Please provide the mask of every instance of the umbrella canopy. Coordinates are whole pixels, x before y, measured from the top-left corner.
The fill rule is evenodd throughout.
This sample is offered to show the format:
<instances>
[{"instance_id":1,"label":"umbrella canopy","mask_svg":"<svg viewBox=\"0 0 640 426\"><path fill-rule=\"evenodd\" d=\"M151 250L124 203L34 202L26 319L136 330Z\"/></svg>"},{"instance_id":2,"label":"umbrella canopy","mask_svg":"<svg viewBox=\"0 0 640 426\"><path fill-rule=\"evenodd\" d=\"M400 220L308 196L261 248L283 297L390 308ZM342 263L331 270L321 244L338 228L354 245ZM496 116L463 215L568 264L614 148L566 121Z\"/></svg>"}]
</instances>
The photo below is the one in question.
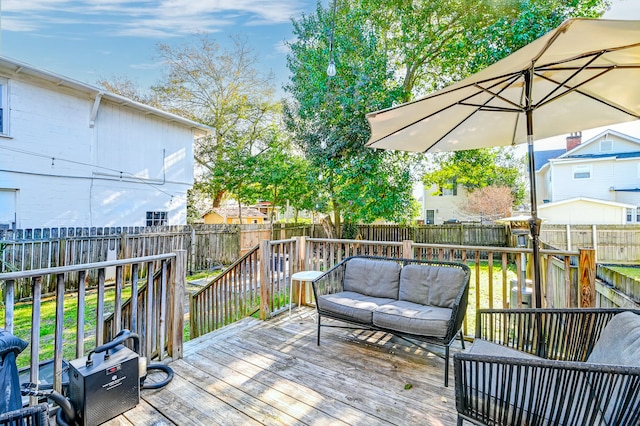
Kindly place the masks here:
<instances>
[{"instance_id":1,"label":"umbrella canopy","mask_svg":"<svg viewBox=\"0 0 640 426\"><path fill-rule=\"evenodd\" d=\"M537 207L533 155L533 135L539 139L580 130L640 119L640 21L626 21L583 19L570 19L550 32L498 62L477 73L446 88L418 100L367 115L372 135L366 146L374 148L431 153L513 145L525 142L529 143L529 170L531 186L531 232L533 240L536 306L541 307L541 296Z\"/></svg>"},{"instance_id":2,"label":"umbrella canopy","mask_svg":"<svg viewBox=\"0 0 640 426\"><path fill-rule=\"evenodd\" d=\"M640 21L625 21L582 19L570 19L554 30L487 68L438 92L412 102L366 115L372 131L368 147L423 152L441 152L511 145L527 142L527 111L534 112L534 131L537 139L640 118ZM527 96L527 79L531 79L531 97Z\"/></svg>"}]
</instances>

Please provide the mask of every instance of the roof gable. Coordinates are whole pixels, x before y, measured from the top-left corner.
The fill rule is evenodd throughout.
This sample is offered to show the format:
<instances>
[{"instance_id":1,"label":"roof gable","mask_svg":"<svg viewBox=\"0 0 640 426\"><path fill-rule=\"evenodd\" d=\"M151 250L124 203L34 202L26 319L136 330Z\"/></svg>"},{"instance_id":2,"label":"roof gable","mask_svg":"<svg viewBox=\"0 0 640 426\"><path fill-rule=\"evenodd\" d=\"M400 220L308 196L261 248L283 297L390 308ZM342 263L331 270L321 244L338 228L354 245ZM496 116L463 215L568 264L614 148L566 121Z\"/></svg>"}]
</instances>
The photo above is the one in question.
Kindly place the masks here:
<instances>
[{"instance_id":1,"label":"roof gable","mask_svg":"<svg viewBox=\"0 0 640 426\"><path fill-rule=\"evenodd\" d=\"M605 156L614 156L623 152L626 153L636 151L640 151L640 139L634 137L611 129L608 129L582 143L571 150L566 152L557 158L564 158L584 156L586 154L591 157L596 155ZM597 155L594 151L593 146L598 143L605 140L609 140L612 135L615 139L619 139L629 148L622 150L617 150L614 148L612 152L602 153L598 152Z\"/></svg>"}]
</instances>

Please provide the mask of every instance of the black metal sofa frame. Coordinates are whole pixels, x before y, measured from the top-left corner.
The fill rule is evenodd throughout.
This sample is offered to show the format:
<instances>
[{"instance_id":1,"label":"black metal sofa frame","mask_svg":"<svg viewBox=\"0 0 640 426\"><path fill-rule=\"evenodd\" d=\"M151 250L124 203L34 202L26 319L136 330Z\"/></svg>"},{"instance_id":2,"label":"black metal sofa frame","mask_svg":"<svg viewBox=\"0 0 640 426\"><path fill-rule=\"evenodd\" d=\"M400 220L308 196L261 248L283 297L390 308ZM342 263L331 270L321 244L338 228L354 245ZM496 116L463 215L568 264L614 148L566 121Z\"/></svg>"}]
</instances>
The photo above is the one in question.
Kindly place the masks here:
<instances>
[{"instance_id":1,"label":"black metal sofa frame","mask_svg":"<svg viewBox=\"0 0 640 426\"><path fill-rule=\"evenodd\" d=\"M368 256L353 256L345 259L312 282L317 310L317 344L320 345L321 327L332 327L371 330L387 332L418 345L445 360L444 385L448 387L449 360L450 347L459 333L463 349L464 343L461 329L467 306L468 300L470 269L465 265L460 263ZM366 319L361 315L352 315L344 311L339 312L327 307L326 298L338 295L344 295L344 299L363 296L365 303L369 301L368 295L359 293L352 288L347 287L345 292L345 275L348 282L353 280L353 275L349 278L351 262L371 262L369 272L359 275L355 279L364 282L372 278L376 279L376 267L380 266L387 267L389 262L399 266L399 274L404 270L413 272L412 284L418 296L408 297L412 301L406 301L406 292L402 291L402 283L394 298L389 296L383 299L378 309L387 309L391 306L384 303L400 302L401 306L395 314L402 315L403 312L419 312L429 307L427 286L434 283L445 284L446 278L453 278L457 287L452 286L449 297L442 304L448 305L444 307L434 306L432 310L447 318L438 320L442 331L435 333L431 330L417 330L402 324L395 326L382 326L369 318L377 311L376 306L371 308L371 313L365 312ZM434 344L445 348L445 355L430 350L422 344ZM322 323L326 317L349 324L344 326ZM382 277L376 284L382 287L387 286ZM432 289L432 295L438 292ZM429 277L434 278L430 284ZM381 276L389 276L381 272ZM406 284L408 278L403 278Z\"/></svg>"},{"instance_id":2,"label":"black metal sofa frame","mask_svg":"<svg viewBox=\"0 0 640 426\"><path fill-rule=\"evenodd\" d=\"M640 425L640 366L638 366L640 326L637 317L620 324L620 313L626 320L630 315L623 312L640 313L636 310L605 308L574 308L570 309L536 309L482 310L477 313L476 340L469 353L455 353L454 358L456 406L458 413L458 426L465 420L478 425ZM610 342L624 342L622 348L616 349ZM476 344L483 348L474 353ZM611 326L603 332L611 321Z\"/></svg>"}]
</instances>

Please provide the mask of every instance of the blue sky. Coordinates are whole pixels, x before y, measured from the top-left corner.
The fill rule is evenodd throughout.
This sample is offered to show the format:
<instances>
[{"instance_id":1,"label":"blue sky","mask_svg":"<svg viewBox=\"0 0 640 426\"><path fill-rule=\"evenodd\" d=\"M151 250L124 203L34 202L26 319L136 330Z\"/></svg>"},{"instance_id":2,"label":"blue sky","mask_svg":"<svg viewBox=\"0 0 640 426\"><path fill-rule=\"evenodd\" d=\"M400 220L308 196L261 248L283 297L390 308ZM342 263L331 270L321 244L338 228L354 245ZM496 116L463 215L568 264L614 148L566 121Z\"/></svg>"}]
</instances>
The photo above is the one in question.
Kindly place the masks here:
<instances>
[{"instance_id":1,"label":"blue sky","mask_svg":"<svg viewBox=\"0 0 640 426\"><path fill-rule=\"evenodd\" d=\"M1 13L0 24L1 31L0 50L1 55L93 85L101 78L125 75L144 89L160 79L162 66L156 55L158 42L174 45L185 44L195 32L207 32L221 45L228 43L230 34L246 35L250 45L258 54L261 66L276 73L278 88L287 79L285 40L291 38L291 17L299 17L304 13L311 13L315 10L316 0L68 0L0 0Z\"/></svg>"},{"instance_id":2,"label":"blue sky","mask_svg":"<svg viewBox=\"0 0 640 426\"><path fill-rule=\"evenodd\" d=\"M284 41L291 38L291 17L300 17L302 13L313 13L317 0L42 0L0 0L0 54L89 84L94 84L101 78L125 75L144 89L161 79L162 65L156 56L156 44L160 42L175 45L184 44L197 31L208 32L221 44L226 43L231 34L244 34L258 55L263 71L273 71L277 79L276 85L279 89L288 77ZM614 0L614 4L605 17L617 19L640 19L640 0ZM323 5L330 0L322 0Z\"/></svg>"}]
</instances>

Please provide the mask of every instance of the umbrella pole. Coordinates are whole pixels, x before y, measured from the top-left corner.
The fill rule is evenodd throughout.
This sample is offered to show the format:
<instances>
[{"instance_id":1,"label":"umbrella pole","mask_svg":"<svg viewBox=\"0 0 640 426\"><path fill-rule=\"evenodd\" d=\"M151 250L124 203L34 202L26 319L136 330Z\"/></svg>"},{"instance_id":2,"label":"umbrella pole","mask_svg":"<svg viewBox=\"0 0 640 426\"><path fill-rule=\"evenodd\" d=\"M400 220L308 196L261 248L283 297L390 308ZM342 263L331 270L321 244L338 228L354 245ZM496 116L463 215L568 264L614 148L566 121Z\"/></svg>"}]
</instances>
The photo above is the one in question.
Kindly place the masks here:
<instances>
[{"instance_id":1,"label":"umbrella pole","mask_svg":"<svg viewBox=\"0 0 640 426\"><path fill-rule=\"evenodd\" d=\"M535 308L542 308L541 264L540 266L539 247L540 221L537 215L537 193L536 189L533 129L533 113L534 109L532 97L533 83L533 63L531 68L524 73L526 108L525 106L527 133L528 155L528 163L530 182L531 217L529 222L533 248L533 272L535 303Z\"/></svg>"},{"instance_id":2,"label":"umbrella pole","mask_svg":"<svg viewBox=\"0 0 640 426\"><path fill-rule=\"evenodd\" d=\"M535 308L542 308L542 297L541 274L539 239L540 229L540 221L537 215L537 202L535 176L535 167L533 141L533 135L528 134L528 162L530 181L530 189L531 217L529 223L533 249L533 274L535 301Z\"/></svg>"}]
</instances>

